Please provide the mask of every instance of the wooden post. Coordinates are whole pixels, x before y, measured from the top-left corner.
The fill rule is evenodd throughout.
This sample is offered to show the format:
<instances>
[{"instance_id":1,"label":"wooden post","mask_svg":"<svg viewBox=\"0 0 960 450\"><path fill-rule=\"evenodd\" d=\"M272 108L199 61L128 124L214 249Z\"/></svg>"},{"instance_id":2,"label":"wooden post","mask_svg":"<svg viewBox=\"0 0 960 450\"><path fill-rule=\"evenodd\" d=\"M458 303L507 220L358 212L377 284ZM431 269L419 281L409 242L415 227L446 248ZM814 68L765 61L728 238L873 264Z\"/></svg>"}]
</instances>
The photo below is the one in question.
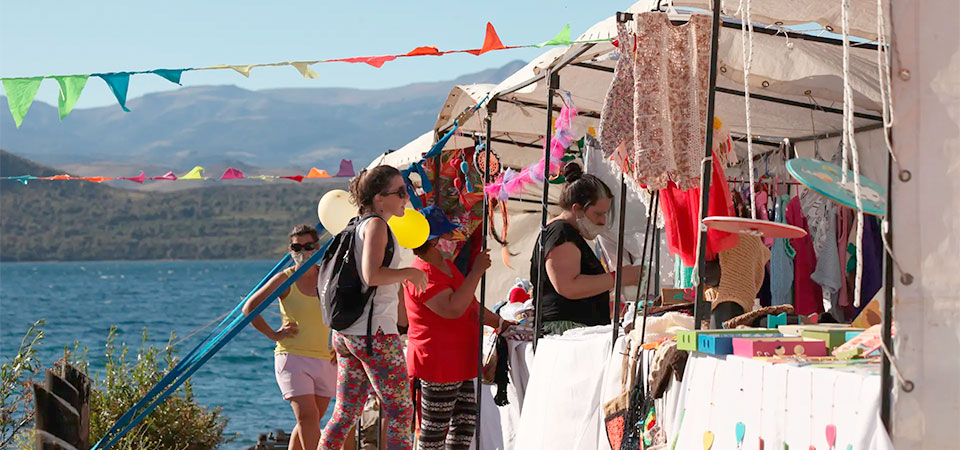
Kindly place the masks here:
<instances>
[{"instance_id":1,"label":"wooden post","mask_svg":"<svg viewBox=\"0 0 960 450\"><path fill-rule=\"evenodd\" d=\"M63 371L59 374L52 370L47 370L44 385L33 383L35 405L35 448L39 450L89 450L89 415L90 381L84 374L69 365L65 365Z\"/></svg>"}]
</instances>

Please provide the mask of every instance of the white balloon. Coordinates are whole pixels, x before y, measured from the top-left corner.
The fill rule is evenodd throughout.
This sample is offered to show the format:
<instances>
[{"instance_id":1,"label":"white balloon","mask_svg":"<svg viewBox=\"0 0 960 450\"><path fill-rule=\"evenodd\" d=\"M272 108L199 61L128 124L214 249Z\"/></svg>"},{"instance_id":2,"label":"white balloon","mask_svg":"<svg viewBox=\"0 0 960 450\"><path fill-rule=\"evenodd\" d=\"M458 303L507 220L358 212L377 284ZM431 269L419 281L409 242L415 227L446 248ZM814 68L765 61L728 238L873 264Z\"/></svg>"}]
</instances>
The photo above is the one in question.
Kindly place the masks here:
<instances>
[{"instance_id":1,"label":"white balloon","mask_svg":"<svg viewBox=\"0 0 960 450\"><path fill-rule=\"evenodd\" d=\"M350 196L348 192L338 189L329 191L322 197L318 203L317 211L319 220L325 229L332 234L338 234L346 227L350 219L358 215L358 208L350 200Z\"/></svg>"}]
</instances>

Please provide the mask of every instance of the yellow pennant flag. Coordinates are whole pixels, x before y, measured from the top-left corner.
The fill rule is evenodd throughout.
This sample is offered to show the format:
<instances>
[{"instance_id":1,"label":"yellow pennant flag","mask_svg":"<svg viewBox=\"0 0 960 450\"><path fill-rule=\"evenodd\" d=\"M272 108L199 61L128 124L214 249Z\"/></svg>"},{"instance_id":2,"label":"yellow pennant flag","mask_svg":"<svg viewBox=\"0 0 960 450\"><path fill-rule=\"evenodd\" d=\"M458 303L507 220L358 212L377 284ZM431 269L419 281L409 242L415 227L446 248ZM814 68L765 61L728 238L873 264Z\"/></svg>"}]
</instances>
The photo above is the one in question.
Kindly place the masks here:
<instances>
[{"instance_id":1,"label":"yellow pennant flag","mask_svg":"<svg viewBox=\"0 0 960 450\"><path fill-rule=\"evenodd\" d=\"M202 175L204 168L200 166L196 166L190 171L184 175L179 177L180 180L199 180L206 179Z\"/></svg>"}]
</instances>

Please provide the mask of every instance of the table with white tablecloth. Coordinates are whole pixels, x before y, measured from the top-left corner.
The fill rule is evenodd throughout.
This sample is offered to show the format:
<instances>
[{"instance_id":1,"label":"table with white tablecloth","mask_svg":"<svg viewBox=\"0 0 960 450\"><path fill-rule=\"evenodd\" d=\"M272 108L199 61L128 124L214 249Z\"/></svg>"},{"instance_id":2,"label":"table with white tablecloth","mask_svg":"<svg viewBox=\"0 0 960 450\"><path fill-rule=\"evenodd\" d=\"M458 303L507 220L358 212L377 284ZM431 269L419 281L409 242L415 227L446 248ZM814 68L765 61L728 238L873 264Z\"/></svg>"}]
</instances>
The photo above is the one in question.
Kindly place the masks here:
<instances>
[{"instance_id":1,"label":"table with white tablecloth","mask_svg":"<svg viewBox=\"0 0 960 450\"><path fill-rule=\"evenodd\" d=\"M836 449L892 449L890 442L879 418L880 383L877 364L802 365L798 363L778 363L733 356L717 357L695 352L690 355L682 382L670 381L663 398L655 402L659 422L673 448L702 450L704 432L710 431L714 438L713 449L737 449L736 432L738 421L744 425L743 449L759 449L758 437L762 435L766 448L781 448L784 441L794 448L828 448L826 428L831 424L836 430ZM509 405L497 408L492 401L493 385L483 401L483 450L544 449L609 450L603 419L602 405L620 392L621 355L625 350L625 338L621 336L611 350L610 342L611 328L607 326L579 330L575 333L541 338L535 357L529 342L510 341L511 383L508 387ZM653 352L644 352L645 367L649 367ZM491 430L498 422L501 430Z\"/></svg>"}]
</instances>

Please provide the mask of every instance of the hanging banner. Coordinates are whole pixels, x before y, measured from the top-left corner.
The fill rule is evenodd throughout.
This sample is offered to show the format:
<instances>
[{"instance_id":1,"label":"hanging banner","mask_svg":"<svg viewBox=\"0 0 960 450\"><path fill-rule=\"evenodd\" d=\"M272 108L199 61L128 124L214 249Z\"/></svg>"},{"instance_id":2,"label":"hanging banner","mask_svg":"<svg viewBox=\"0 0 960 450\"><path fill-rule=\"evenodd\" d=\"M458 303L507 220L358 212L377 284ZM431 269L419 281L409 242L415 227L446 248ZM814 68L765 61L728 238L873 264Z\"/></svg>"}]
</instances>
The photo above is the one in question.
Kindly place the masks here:
<instances>
[{"instance_id":1,"label":"hanging banner","mask_svg":"<svg viewBox=\"0 0 960 450\"><path fill-rule=\"evenodd\" d=\"M58 84L60 89L60 93L58 99L58 104L59 118L61 121L69 114L79 97L88 79L89 75L75 75L71 76L64 76L54 77Z\"/></svg>"},{"instance_id":2,"label":"hanging banner","mask_svg":"<svg viewBox=\"0 0 960 450\"><path fill-rule=\"evenodd\" d=\"M17 128L21 125L24 117L32 104L43 78L44 77L34 77L30 78L6 78L2 80L9 107Z\"/></svg>"},{"instance_id":3,"label":"hanging banner","mask_svg":"<svg viewBox=\"0 0 960 450\"><path fill-rule=\"evenodd\" d=\"M130 76L130 73L111 73L109 74L94 74L105 81L108 86L114 94L120 105L125 112L131 111L125 106Z\"/></svg>"}]
</instances>

